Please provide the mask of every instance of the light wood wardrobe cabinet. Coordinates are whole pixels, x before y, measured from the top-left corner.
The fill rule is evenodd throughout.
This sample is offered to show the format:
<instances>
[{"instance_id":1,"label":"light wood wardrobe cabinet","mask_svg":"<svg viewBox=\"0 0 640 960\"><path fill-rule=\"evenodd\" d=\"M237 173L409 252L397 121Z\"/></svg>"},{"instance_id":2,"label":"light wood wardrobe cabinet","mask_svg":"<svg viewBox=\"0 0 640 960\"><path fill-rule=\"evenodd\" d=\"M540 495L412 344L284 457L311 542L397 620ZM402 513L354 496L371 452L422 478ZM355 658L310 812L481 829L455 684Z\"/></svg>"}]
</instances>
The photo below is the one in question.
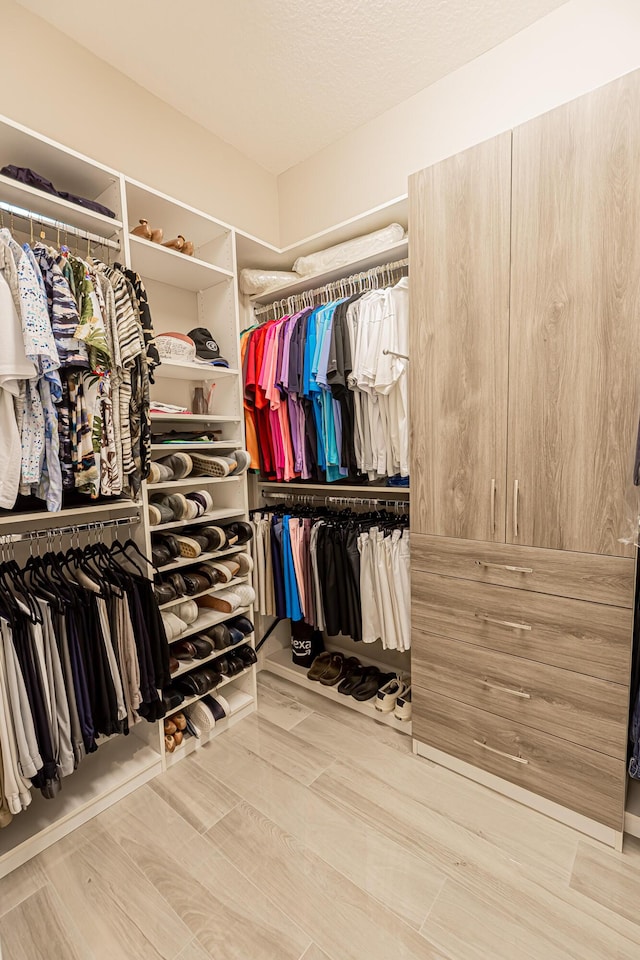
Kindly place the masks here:
<instances>
[{"instance_id":1,"label":"light wood wardrobe cabinet","mask_svg":"<svg viewBox=\"0 0 640 960\"><path fill-rule=\"evenodd\" d=\"M620 542L638 508L631 477L640 401L640 71L412 176L410 183L410 256L412 460L412 630L413 732L416 751L617 845L623 828L634 583L633 548Z\"/></svg>"}]
</instances>

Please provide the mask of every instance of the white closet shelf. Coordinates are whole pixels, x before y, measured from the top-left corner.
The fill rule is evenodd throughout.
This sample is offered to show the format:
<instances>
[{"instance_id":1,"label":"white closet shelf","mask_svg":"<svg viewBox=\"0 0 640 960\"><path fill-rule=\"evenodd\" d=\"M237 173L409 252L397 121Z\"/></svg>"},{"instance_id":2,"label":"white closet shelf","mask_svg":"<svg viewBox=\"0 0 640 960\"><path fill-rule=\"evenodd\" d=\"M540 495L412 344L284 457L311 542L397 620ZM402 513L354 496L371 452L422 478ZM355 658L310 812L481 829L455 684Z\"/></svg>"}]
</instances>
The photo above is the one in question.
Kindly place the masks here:
<instances>
[{"instance_id":1,"label":"white closet shelf","mask_svg":"<svg viewBox=\"0 0 640 960\"><path fill-rule=\"evenodd\" d=\"M195 634L205 631L210 628L238 616L244 615L250 611L251 607L248 606L239 608L230 613L226 613L214 611L201 615L179 636L172 639L169 643L171 644L179 642Z\"/></svg>"},{"instance_id":2,"label":"white closet shelf","mask_svg":"<svg viewBox=\"0 0 640 960\"><path fill-rule=\"evenodd\" d=\"M238 439L227 440L194 442L156 443L151 444L151 451L154 453L161 453L167 456L174 452L187 452L200 450L206 453L218 450L225 450L241 448L243 443Z\"/></svg>"},{"instance_id":3,"label":"white closet shelf","mask_svg":"<svg viewBox=\"0 0 640 960\"><path fill-rule=\"evenodd\" d=\"M25 523L36 524L40 527L68 525L76 520L85 523L93 517L98 521L107 514L135 514L140 508L140 504L130 500L121 500L110 503L95 503L91 505L66 508L56 512L38 511L0 513L0 535L4 532L10 532L5 528L14 527Z\"/></svg>"},{"instance_id":4,"label":"white closet shelf","mask_svg":"<svg viewBox=\"0 0 640 960\"><path fill-rule=\"evenodd\" d=\"M287 298L357 273L361 273L380 265L408 257L408 239L404 239L380 252L343 265L341 267L306 277L302 277L298 280L263 294L252 296L251 301L257 304L269 304L275 301Z\"/></svg>"},{"instance_id":5,"label":"white closet shelf","mask_svg":"<svg viewBox=\"0 0 640 960\"><path fill-rule=\"evenodd\" d=\"M151 491L158 490L167 490L191 486L197 487L202 484L218 484L241 480L246 474L221 477L208 477L202 476L190 477L179 480L167 481L155 483L147 483L147 489Z\"/></svg>"},{"instance_id":6,"label":"white closet shelf","mask_svg":"<svg viewBox=\"0 0 640 960\"><path fill-rule=\"evenodd\" d=\"M226 240L231 239L231 227L222 221L175 198L161 192L129 177L125 177L125 187L130 228L136 226L141 218L146 219L151 228L163 228L165 241L180 235L193 242L196 250L217 241L220 246Z\"/></svg>"},{"instance_id":7,"label":"white closet shelf","mask_svg":"<svg viewBox=\"0 0 640 960\"><path fill-rule=\"evenodd\" d=\"M232 415L180 413L175 414L171 413L157 413L153 412L150 414L152 422L179 423L208 423L212 424L219 423L239 423L242 419L238 416Z\"/></svg>"},{"instance_id":8,"label":"white closet shelf","mask_svg":"<svg viewBox=\"0 0 640 960\"><path fill-rule=\"evenodd\" d=\"M392 714L382 714L374 708L375 698L364 702L356 701L352 696L345 696L337 692L337 687L325 686L316 681L312 681L307 678L307 668L298 666L292 663L290 649L286 648L269 655L264 662L263 669L267 670L304 688L314 692L346 707L367 716L373 721L383 725L389 726L407 735L411 735L412 729L411 721L400 721Z\"/></svg>"},{"instance_id":9,"label":"white closet shelf","mask_svg":"<svg viewBox=\"0 0 640 960\"><path fill-rule=\"evenodd\" d=\"M211 732L200 738L189 736L185 737L181 745L177 747L173 753L165 752L165 761L167 768L190 754L195 752L217 737L223 734L255 711L257 705L252 697L252 701L230 716L222 720L216 722Z\"/></svg>"},{"instance_id":10,"label":"white closet shelf","mask_svg":"<svg viewBox=\"0 0 640 960\"><path fill-rule=\"evenodd\" d=\"M186 673L205 665L229 653L232 653L244 645L250 643L250 638L246 638L236 644L223 650L217 650L209 656L203 659L193 659L189 661L184 661L178 671L177 671L170 676L172 681Z\"/></svg>"},{"instance_id":11,"label":"white closet shelf","mask_svg":"<svg viewBox=\"0 0 640 960\"><path fill-rule=\"evenodd\" d=\"M219 592L225 589L230 588L238 584L247 582L247 577L235 577L226 583L222 583L190 596L183 596L159 605L159 609L163 611L185 602L192 600L196 600L201 597L211 595Z\"/></svg>"},{"instance_id":12,"label":"white closet shelf","mask_svg":"<svg viewBox=\"0 0 640 960\"><path fill-rule=\"evenodd\" d=\"M177 707L167 714L167 719L173 714L182 711L205 697L210 695L214 697L224 687L247 675L253 667L253 665L232 676L224 677L215 687L205 693L188 697Z\"/></svg>"},{"instance_id":13,"label":"white closet shelf","mask_svg":"<svg viewBox=\"0 0 640 960\"><path fill-rule=\"evenodd\" d=\"M62 791L54 800L45 800L37 790L32 791L32 803L28 809L15 817L9 827L0 832L0 876L4 875L80 825L160 773L162 769L162 758L159 752L143 742L132 733L129 737L119 736L110 738L94 753L85 758L73 775L65 779Z\"/></svg>"},{"instance_id":14,"label":"white closet shelf","mask_svg":"<svg viewBox=\"0 0 640 960\"><path fill-rule=\"evenodd\" d=\"M149 529L151 533L161 533L165 531L185 527L190 527L194 525L206 524L221 519L232 518L245 515L246 510L242 507L222 507L213 510L206 514L194 519L189 520L185 519L158 525L150 525Z\"/></svg>"},{"instance_id":15,"label":"white closet shelf","mask_svg":"<svg viewBox=\"0 0 640 960\"><path fill-rule=\"evenodd\" d=\"M169 563L156 568L159 573L167 572L203 562L207 560L215 560L224 558L245 550L246 544L241 546L235 546L222 551L214 552L203 552L196 558L177 558Z\"/></svg>"},{"instance_id":16,"label":"white closet shelf","mask_svg":"<svg viewBox=\"0 0 640 960\"><path fill-rule=\"evenodd\" d=\"M195 362L182 362L169 359L164 359L154 372L155 379L174 379L192 381L200 380L205 381L216 380L233 376L238 376L240 372L238 369L202 364Z\"/></svg>"},{"instance_id":17,"label":"white closet shelf","mask_svg":"<svg viewBox=\"0 0 640 960\"><path fill-rule=\"evenodd\" d=\"M135 235L129 235L131 254L133 268L145 279L150 279L186 290L197 292L231 280L234 276L231 271L195 257L186 255Z\"/></svg>"},{"instance_id":18,"label":"white closet shelf","mask_svg":"<svg viewBox=\"0 0 640 960\"><path fill-rule=\"evenodd\" d=\"M64 199L12 179L0 174L0 200L4 201L42 215L109 239L113 238L122 227L122 221L90 210ZM44 227L49 241L55 236L55 230L51 227ZM70 236L69 243L72 248L75 244L75 238ZM64 230L61 229L61 242L64 242ZM8 221L10 215L5 215Z\"/></svg>"}]
</instances>

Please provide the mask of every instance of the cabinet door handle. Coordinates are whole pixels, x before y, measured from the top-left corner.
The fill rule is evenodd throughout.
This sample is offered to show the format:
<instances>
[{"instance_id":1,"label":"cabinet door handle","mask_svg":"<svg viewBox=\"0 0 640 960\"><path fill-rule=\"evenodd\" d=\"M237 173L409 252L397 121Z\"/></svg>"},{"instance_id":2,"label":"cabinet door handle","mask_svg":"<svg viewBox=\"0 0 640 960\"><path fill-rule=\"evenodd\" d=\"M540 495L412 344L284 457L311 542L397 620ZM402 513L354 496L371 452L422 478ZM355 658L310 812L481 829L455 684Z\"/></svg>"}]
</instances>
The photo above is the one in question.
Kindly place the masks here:
<instances>
[{"instance_id":1,"label":"cabinet door handle","mask_svg":"<svg viewBox=\"0 0 640 960\"><path fill-rule=\"evenodd\" d=\"M493 534L495 532L496 524L496 482L495 478L491 480L491 530Z\"/></svg>"},{"instance_id":2,"label":"cabinet door handle","mask_svg":"<svg viewBox=\"0 0 640 960\"><path fill-rule=\"evenodd\" d=\"M492 753L521 764L529 764L528 760L517 755L513 755L490 746L482 741L474 739L472 743Z\"/></svg>"},{"instance_id":3,"label":"cabinet door handle","mask_svg":"<svg viewBox=\"0 0 640 960\"><path fill-rule=\"evenodd\" d=\"M510 621L492 617L491 616L478 613L473 614L476 618L485 622L505 626L517 630L531 631L532 627L528 624Z\"/></svg>"},{"instance_id":4,"label":"cabinet door handle","mask_svg":"<svg viewBox=\"0 0 640 960\"><path fill-rule=\"evenodd\" d=\"M514 481L514 491L513 514L513 529L514 539L518 539L518 522L519 500L519 482L516 478Z\"/></svg>"},{"instance_id":5,"label":"cabinet door handle","mask_svg":"<svg viewBox=\"0 0 640 960\"><path fill-rule=\"evenodd\" d=\"M500 684L490 681L485 677L482 682L487 686L491 688L514 696L520 698L530 700L531 698L531 694L524 691L506 687Z\"/></svg>"},{"instance_id":6,"label":"cabinet door handle","mask_svg":"<svg viewBox=\"0 0 640 960\"><path fill-rule=\"evenodd\" d=\"M510 572L514 572L526 574L533 574L534 572L533 568L527 567L523 567L507 564L503 564L480 560L475 560L474 563L479 566L489 568L505 570Z\"/></svg>"}]
</instances>

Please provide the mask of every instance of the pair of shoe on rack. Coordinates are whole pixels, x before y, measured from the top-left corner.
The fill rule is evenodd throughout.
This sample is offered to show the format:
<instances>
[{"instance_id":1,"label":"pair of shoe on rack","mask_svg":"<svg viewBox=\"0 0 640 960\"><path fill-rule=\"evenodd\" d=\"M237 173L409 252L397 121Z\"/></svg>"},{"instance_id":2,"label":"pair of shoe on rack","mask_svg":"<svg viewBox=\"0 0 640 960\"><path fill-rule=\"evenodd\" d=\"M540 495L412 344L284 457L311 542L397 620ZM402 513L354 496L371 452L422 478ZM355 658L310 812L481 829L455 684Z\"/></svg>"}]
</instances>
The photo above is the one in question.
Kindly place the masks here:
<instances>
[{"instance_id":1,"label":"pair of shoe on rack","mask_svg":"<svg viewBox=\"0 0 640 960\"><path fill-rule=\"evenodd\" d=\"M160 244L171 249L176 250L189 256L193 256L194 252L194 244L190 241L185 240L184 236L180 235L176 238L169 241L163 242L164 233L162 228L150 228L147 219L139 219L139 225L131 230L132 235Z\"/></svg>"},{"instance_id":2,"label":"pair of shoe on rack","mask_svg":"<svg viewBox=\"0 0 640 960\"><path fill-rule=\"evenodd\" d=\"M148 483L159 483L170 482L185 479L190 476L217 477L235 476L245 474L251 462L251 456L247 450L237 449L232 456L224 457L196 453L192 455L182 452L178 452L151 462L148 478Z\"/></svg>"},{"instance_id":3,"label":"pair of shoe on rack","mask_svg":"<svg viewBox=\"0 0 640 960\"><path fill-rule=\"evenodd\" d=\"M384 714L394 713L396 719L407 721L411 720L412 713L411 690L411 684L397 676L378 690L375 703L375 709Z\"/></svg>"},{"instance_id":4,"label":"pair of shoe on rack","mask_svg":"<svg viewBox=\"0 0 640 960\"><path fill-rule=\"evenodd\" d=\"M203 592L221 583L227 583L235 577L245 578L253 568L253 560L249 554L239 553L217 561L212 560L206 561L193 569L185 572L174 571L164 575L154 586L154 592L159 604L165 604L182 597L187 598Z\"/></svg>"},{"instance_id":5,"label":"pair of shoe on rack","mask_svg":"<svg viewBox=\"0 0 640 960\"><path fill-rule=\"evenodd\" d=\"M241 520L223 527L211 524L192 528L186 527L177 533L168 532L152 535L152 559L154 566L160 567L179 557L196 560L202 552L217 553L235 546L244 546L253 538L252 525Z\"/></svg>"},{"instance_id":6,"label":"pair of shoe on rack","mask_svg":"<svg viewBox=\"0 0 640 960\"><path fill-rule=\"evenodd\" d=\"M216 724L221 722L231 715L231 710L228 700L218 693L215 697L208 695L186 709L188 727L191 734L199 739L210 734Z\"/></svg>"},{"instance_id":7,"label":"pair of shoe on rack","mask_svg":"<svg viewBox=\"0 0 640 960\"><path fill-rule=\"evenodd\" d=\"M356 701L365 701L376 697L378 690L386 684L395 676L391 673L382 673L378 667L363 665L356 657L345 657L343 653L327 651L317 656L307 674L308 679L319 682L326 686L337 686L338 692L346 696L351 695Z\"/></svg>"},{"instance_id":8,"label":"pair of shoe on rack","mask_svg":"<svg viewBox=\"0 0 640 960\"><path fill-rule=\"evenodd\" d=\"M168 642L170 643L180 637L198 617L200 613L200 609L195 600L187 600L167 610L161 611L161 614Z\"/></svg>"},{"instance_id":9,"label":"pair of shoe on rack","mask_svg":"<svg viewBox=\"0 0 640 960\"><path fill-rule=\"evenodd\" d=\"M184 736L184 732L187 728L187 719L182 711L164 719L164 730L165 748L169 753L173 753L177 747L183 742Z\"/></svg>"},{"instance_id":10,"label":"pair of shoe on rack","mask_svg":"<svg viewBox=\"0 0 640 960\"><path fill-rule=\"evenodd\" d=\"M163 524L182 520L187 521L196 519L210 512L213 508L213 499L208 490L202 489L183 494L179 493L153 495L149 503L148 508L149 522L151 526L158 526Z\"/></svg>"},{"instance_id":11,"label":"pair of shoe on rack","mask_svg":"<svg viewBox=\"0 0 640 960\"><path fill-rule=\"evenodd\" d=\"M247 617L238 617L226 624L219 624L205 632L171 645L170 670L173 675L180 667L181 663L207 659L216 651L222 651L244 642L246 638L252 634L254 629L253 625Z\"/></svg>"},{"instance_id":12,"label":"pair of shoe on rack","mask_svg":"<svg viewBox=\"0 0 640 960\"><path fill-rule=\"evenodd\" d=\"M198 603L201 607L215 610L226 614L231 613L240 608L249 606L255 601L255 591L251 585L247 583L239 583L228 589L220 591L214 594L207 595L198 599Z\"/></svg>"},{"instance_id":13,"label":"pair of shoe on rack","mask_svg":"<svg viewBox=\"0 0 640 960\"><path fill-rule=\"evenodd\" d=\"M194 696L201 696L213 690L226 678L235 676L257 662L257 656L253 648L248 645L243 645L220 657L207 666L202 667L175 678L163 692L164 705L167 710L180 706L184 699Z\"/></svg>"}]
</instances>

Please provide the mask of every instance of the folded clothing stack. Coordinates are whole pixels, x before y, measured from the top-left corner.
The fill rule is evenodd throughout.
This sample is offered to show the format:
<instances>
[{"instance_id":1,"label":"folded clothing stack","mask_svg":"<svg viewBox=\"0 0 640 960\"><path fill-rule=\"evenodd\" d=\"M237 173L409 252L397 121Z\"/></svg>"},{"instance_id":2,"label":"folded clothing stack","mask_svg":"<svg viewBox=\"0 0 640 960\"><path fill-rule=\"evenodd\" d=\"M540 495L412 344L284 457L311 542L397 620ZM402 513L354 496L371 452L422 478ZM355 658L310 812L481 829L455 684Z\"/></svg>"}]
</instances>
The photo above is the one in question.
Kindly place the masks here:
<instances>
[{"instance_id":1,"label":"folded clothing stack","mask_svg":"<svg viewBox=\"0 0 640 960\"><path fill-rule=\"evenodd\" d=\"M175 534L170 532L153 534L152 539L152 559L155 567L164 566L179 557L196 559L204 552L219 552L235 546L244 546L254 537L252 525L244 521L236 521L225 526L205 525L192 528L186 527ZM246 566L250 561L239 561Z\"/></svg>"}]
</instances>

